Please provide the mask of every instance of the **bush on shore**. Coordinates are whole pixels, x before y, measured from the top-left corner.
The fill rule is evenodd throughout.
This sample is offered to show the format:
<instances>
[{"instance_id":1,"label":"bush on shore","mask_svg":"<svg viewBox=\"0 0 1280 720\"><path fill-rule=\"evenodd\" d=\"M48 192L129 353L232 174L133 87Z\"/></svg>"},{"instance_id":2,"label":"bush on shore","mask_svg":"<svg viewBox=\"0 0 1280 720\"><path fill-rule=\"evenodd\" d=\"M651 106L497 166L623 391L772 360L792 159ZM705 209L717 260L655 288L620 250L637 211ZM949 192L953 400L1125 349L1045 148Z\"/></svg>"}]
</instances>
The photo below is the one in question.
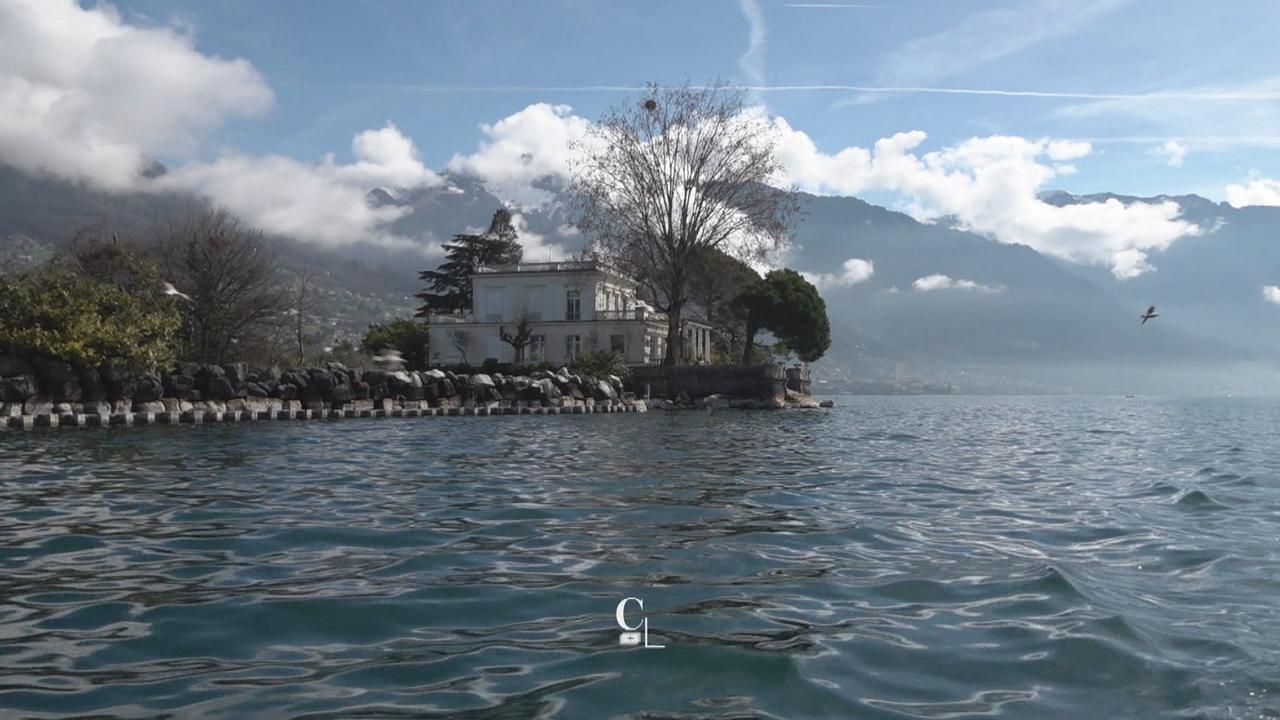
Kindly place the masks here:
<instances>
[{"instance_id":1,"label":"bush on shore","mask_svg":"<svg viewBox=\"0 0 1280 720\"><path fill-rule=\"evenodd\" d=\"M0 278L0 353L30 360L54 358L79 367L92 368L107 365L138 372L153 372L171 367L175 361L181 318L173 302L168 299L135 294L118 285L94 279L56 264L47 265L18 275Z\"/></svg>"}]
</instances>

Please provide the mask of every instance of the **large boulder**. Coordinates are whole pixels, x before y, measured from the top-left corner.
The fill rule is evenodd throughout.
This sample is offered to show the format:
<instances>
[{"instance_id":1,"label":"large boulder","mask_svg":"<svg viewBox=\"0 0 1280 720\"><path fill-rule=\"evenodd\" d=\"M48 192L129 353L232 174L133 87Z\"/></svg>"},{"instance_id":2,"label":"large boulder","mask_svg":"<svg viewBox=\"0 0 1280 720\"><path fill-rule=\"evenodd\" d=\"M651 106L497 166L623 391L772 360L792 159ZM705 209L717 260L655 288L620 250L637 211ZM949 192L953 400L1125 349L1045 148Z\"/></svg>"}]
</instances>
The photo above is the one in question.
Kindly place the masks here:
<instances>
[{"instance_id":1,"label":"large boulder","mask_svg":"<svg viewBox=\"0 0 1280 720\"><path fill-rule=\"evenodd\" d=\"M35 374L42 393L49 396L55 402L79 402L81 398L81 389L79 379L79 373L69 364L58 360L46 359L35 363Z\"/></svg>"},{"instance_id":2,"label":"large boulder","mask_svg":"<svg viewBox=\"0 0 1280 720\"><path fill-rule=\"evenodd\" d=\"M386 387L388 380L388 373L380 369L364 370L361 380L370 386L371 390L380 386Z\"/></svg>"},{"instance_id":3,"label":"large boulder","mask_svg":"<svg viewBox=\"0 0 1280 720\"><path fill-rule=\"evenodd\" d=\"M442 370L436 369L430 369L422 373L423 375L432 379L433 381L438 382L442 381L446 379L446 375Z\"/></svg>"},{"instance_id":4,"label":"large boulder","mask_svg":"<svg viewBox=\"0 0 1280 720\"><path fill-rule=\"evenodd\" d=\"M277 385L276 392L276 397L286 401L299 399L299 387L291 383L282 381Z\"/></svg>"},{"instance_id":5,"label":"large boulder","mask_svg":"<svg viewBox=\"0 0 1280 720\"><path fill-rule=\"evenodd\" d=\"M228 377L224 375L219 377L213 377L209 378L205 391L205 400L225 401L242 395Z\"/></svg>"},{"instance_id":6,"label":"large boulder","mask_svg":"<svg viewBox=\"0 0 1280 720\"><path fill-rule=\"evenodd\" d=\"M322 397L331 395L333 388L339 384L338 376L334 372L318 368L310 370L308 374L309 378L310 384L315 387ZM345 374L342 379L345 381Z\"/></svg>"},{"instance_id":7,"label":"large boulder","mask_svg":"<svg viewBox=\"0 0 1280 720\"><path fill-rule=\"evenodd\" d=\"M545 377L536 381L535 385L539 388L542 401L549 402L559 399L562 395L558 385L550 379Z\"/></svg>"},{"instance_id":8,"label":"large boulder","mask_svg":"<svg viewBox=\"0 0 1280 720\"><path fill-rule=\"evenodd\" d=\"M164 391L164 396L177 399L190 401L198 398L196 387L196 380L194 376L180 373L162 375L162 380Z\"/></svg>"},{"instance_id":9,"label":"large boulder","mask_svg":"<svg viewBox=\"0 0 1280 720\"><path fill-rule=\"evenodd\" d=\"M213 364L203 364L198 366L195 376L200 387L203 387L210 379L218 377L226 377L226 372L221 366Z\"/></svg>"},{"instance_id":10,"label":"large boulder","mask_svg":"<svg viewBox=\"0 0 1280 720\"><path fill-rule=\"evenodd\" d=\"M8 356L0 356L0 378L6 378L24 375L32 375L32 370L28 364L19 358Z\"/></svg>"},{"instance_id":11,"label":"large boulder","mask_svg":"<svg viewBox=\"0 0 1280 720\"><path fill-rule=\"evenodd\" d=\"M604 400L612 400L617 399L618 395L614 387L607 381L602 379L596 381L596 386L594 396L597 401Z\"/></svg>"},{"instance_id":12,"label":"large boulder","mask_svg":"<svg viewBox=\"0 0 1280 720\"><path fill-rule=\"evenodd\" d=\"M310 385L310 375L304 371L298 370L290 370L281 374L280 382L292 384L300 389Z\"/></svg>"},{"instance_id":13,"label":"large boulder","mask_svg":"<svg viewBox=\"0 0 1280 720\"><path fill-rule=\"evenodd\" d=\"M366 400L370 399L370 385L362 380L353 380L350 385L352 400Z\"/></svg>"},{"instance_id":14,"label":"large boulder","mask_svg":"<svg viewBox=\"0 0 1280 720\"><path fill-rule=\"evenodd\" d=\"M0 379L0 401L11 403L22 403L38 393L38 386L33 375L20 375L13 377Z\"/></svg>"},{"instance_id":15,"label":"large boulder","mask_svg":"<svg viewBox=\"0 0 1280 720\"><path fill-rule=\"evenodd\" d=\"M387 397L411 398L414 387L414 380L409 373L402 371L398 371L387 374ZM422 391L419 383L418 389L419 393Z\"/></svg>"},{"instance_id":16,"label":"large boulder","mask_svg":"<svg viewBox=\"0 0 1280 720\"><path fill-rule=\"evenodd\" d=\"M325 408L324 400L318 387L313 384L300 388L300 398L305 409L312 410L320 410Z\"/></svg>"},{"instance_id":17,"label":"large boulder","mask_svg":"<svg viewBox=\"0 0 1280 720\"><path fill-rule=\"evenodd\" d=\"M46 395L29 397L23 405L23 414L28 415L51 415L54 409L55 403L53 399Z\"/></svg>"},{"instance_id":18,"label":"large boulder","mask_svg":"<svg viewBox=\"0 0 1280 720\"><path fill-rule=\"evenodd\" d=\"M225 364L221 366L225 373L226 378L231 382L233 386L240 386L248 380L248 371L246 363L232 363L230 364Z\"/></svg>"},{"instance_id":19,"label":"large boulder","mask_svg":"<svg viewBox=\"0 0 1280 720\"><path fill-rule=\"evenodd\" d=\"M81 402L97 402L109 399L110 395L108 383L103 380L102 372L95 368L80 368L79 377L81 389Z\"/></svg>"},{"instance_id":20,"label":"large boulder","mask_svg":"<svg viewBox=\"0 0 1280 720\"><path fill-rule=\"evenodd\" d=\"M493 379L490 375L481 373L470 375L471 383L477 387L497 387Z\"/></svg>"},{"instance_id":21,"label":"large boulder","mask_svg":"<svg viewBox=\"0 0 1280 720\"><path fill-rule=\"evenodd\" d=\"M165 396L165 390L161 378L151 375L142 375L129 382L125 395L130 398L136 403L145 403L158 401Z\"/></svg>"},{"instance_id":22,"label":"large boulder","mask_svg":"<svg viewBox=\"0 0 1280 720\"><path fill-rule=\"evenodd\" d=\"M351 384L341 384L334 386L330 392L328 400L335 406L345 405L349 403L353 400L353 392Z\"/></svg>"}]
</instances>

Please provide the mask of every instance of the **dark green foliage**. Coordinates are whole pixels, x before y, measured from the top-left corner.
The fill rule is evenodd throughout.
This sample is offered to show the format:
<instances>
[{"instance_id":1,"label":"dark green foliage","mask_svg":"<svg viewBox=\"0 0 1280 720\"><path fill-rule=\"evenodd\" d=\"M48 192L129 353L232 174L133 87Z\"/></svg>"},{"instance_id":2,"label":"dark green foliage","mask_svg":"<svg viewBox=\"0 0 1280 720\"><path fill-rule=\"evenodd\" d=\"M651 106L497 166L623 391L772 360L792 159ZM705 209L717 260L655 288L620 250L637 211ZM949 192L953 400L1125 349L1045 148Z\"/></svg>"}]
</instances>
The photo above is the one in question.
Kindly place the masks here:
<instances>
[{"instance_id":1,"label":"dark green foliage","mask_svg":"<svg viewBox=\"0 0 1280 720\"><path fill-rule=\"evenodd\" d=\"M162 295L147 287L147 277L154 279L154 267L139 260L132 270L136 273L130 283L138 283L132 290L79 273L62 264L52 263L22 274L0 279L0 352L26 358L55 358L79 367L93 368L110 365L133 371L153 372L169 368L174 361L180 317L173 299Z\"/></svg>"},{"instance_id":2,"label":"dark green foliage","mask_svg":"<svg viewBox=\"0 0 1280 720\"><path fill-rule=\"evenodd\" d=\"M410 370L425 370L428 366L427 344L429 335L426 323L409 319L398 319L388 323L371 325L362 340L362 350L373 355L387 348L398 350Z\"/></svg>"},{"instance_id":3,"label":"dark green foliage","mask_svg":"<svg viewBox=\"0 0 1280 720\"><path fill-rule=\"evenodd\" d=\"M511 221L511 214L504 208L495 212L488 230L481 235L461 234L455 235L452 242L444 245L447 260L434 270L421 272L419 278L428 283L428 287L415 296L424 302L416 316L425 317L433 313L447 313L460 311L472 307L471 277L478 267L518 263L522 259L523 251Z\"/></svg>"},{"instance_id":4,"label":"dark green foliage","mask_svg":"<svg viewBox=\"0 0 1280 720\"><path fill-rule=\"evenodd\" d=\"M759 330L767 330L804 362L813 362L821 358L830 345L830 327L825 303L815 286L794 270L784 269L769 272L763 279L746 288L732 303L736 311L746 316L746 330L743 363L751 363L754 334Z\"/></svg>"},{"instance_id":5,"label":"dark green foliage","mask_svg":"<svg viewBox=\"0 0 1280 720\"><path fill-rule=\"evenodd\" d=\"M698 253L692 266L691 299L696 309L695 314L714 328L713 353L721 358L722 362L734 362L742 356L746 330L746 314L732 302L744 289L761 280L760 275L746 263L718 249L706 249Z\"/></svg>"},{"instance_id":6,"label":"dark green foliage","mask_svg":"<svg viewBox=\"0 0 1280 720\"><path fill-rule=\"evenodd\" d=\"M599 378L604 378L610 375L616 375L626 382L630 379L630 371L620 353L613 351L603 350L581 354L568 366L572 372Z\"/></svg>"}]
</instances>

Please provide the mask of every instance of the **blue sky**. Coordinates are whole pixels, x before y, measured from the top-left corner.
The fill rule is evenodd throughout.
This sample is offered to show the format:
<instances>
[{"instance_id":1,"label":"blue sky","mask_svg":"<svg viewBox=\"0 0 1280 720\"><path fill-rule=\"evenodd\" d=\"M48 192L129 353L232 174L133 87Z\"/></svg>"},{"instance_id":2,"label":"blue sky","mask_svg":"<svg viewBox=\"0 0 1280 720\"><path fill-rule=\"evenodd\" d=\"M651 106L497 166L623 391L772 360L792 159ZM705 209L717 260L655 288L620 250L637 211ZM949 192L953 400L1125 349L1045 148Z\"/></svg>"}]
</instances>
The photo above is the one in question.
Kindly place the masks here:
<instances>
[{"instance_id":1,"label":"blue sky","mask_svg":"<svg viewBox=\"0 0 1280 720\"><path fill-rule=\"evenodd\" d=\"M116 3L128 21L186 26L202 53L249 60L276 93L269 115L225 127L219 140L253 152L274 152L309 158L336 151L343 158L353 133L391 120L415 141L427 164L438 168L455 153L475 149L479 123L491 123L537 101L571 105L576 113L591 118L623 94L570 88L722 77L734 82L780 86L836 85L986 89L1087 94L1280 90L1275 73L1280 2L976 2L929 0L876 0L872 3L759 1L765 39L754 68L741 61L750 46L751 25L737 0L631 3L590 0L528 1L365 0L361 2L224 0L188 4L134 0ZM870 143L900 130L925 129L928 148L991 134L1091 139L1096 149L1074 175L1056 179L1054 186L1081 192L1107 190L1138 194L1197 192L1222 200L1224 187L1251 174L1279 175L1280 128L1263 122L1280 119L1280 100L1145 100L1102 105L1083 99L911 93L874 94L821 90L765 92L768 108L811 136L825 150ZM1180 168L1155 149L1172 138L1188 149ZM547 89L493 92L443 89L514 85Z\"/></svg>"},{"instance_id":2,"label":"blue sky","mask_svg":"<svg viewBox=\"0 0 1280 720\"><path fill-rule=\"evenodd\" d=\"M114 191L177 190L201 195L268 231L327 245L373 242L439 252L438 238L400 237L389 229L406 209L367 203L370 188L451 190L450 174L471 177L518 211L546 202L545 181L568 177L574 144L590 136L591 121L642 83L723 80L749 88L777 139L781 184L821 194L855 195L929 221L945 218L998 241L1022 244L1065 261L1106 266L1120 279L1151 271L1147 258L1185 237L1213 231L1187 222L1174 202L1090 202L1060 208L1040 200L1048 189L1140 195L1196 193L1236 205L1280 205L1280 73L1276 73L1280 3L1268 0L1154 2L1149 0L698 0L641 3L594 0L214 0L186 3L152 1L0 0L0 161ZM157 179L138 172L151 158L163 161L171 172ZM570 237L539 239L550 252Z\"/></svg>"}]
</instances>

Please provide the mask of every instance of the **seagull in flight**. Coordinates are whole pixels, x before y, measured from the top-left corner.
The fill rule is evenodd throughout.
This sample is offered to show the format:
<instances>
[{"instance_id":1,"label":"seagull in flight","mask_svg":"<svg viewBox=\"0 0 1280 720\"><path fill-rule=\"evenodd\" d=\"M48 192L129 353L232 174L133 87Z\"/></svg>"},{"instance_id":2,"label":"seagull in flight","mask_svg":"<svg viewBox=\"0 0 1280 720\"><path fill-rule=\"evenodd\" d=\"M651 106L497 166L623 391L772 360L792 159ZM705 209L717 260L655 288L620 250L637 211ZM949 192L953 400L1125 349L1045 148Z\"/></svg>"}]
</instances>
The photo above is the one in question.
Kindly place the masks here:
<instances>
[{"instance_id":1,"label":"seagull in flight","mask_svg":"<svg viewBox=\"0 0 1280 720\"><path fill-rule=\"evenodd\" d=\"M189 302L193 302L192 298L188 295L176 289L174 285L167 281L162 281L162 293L169 296L177 296Z\"/></svg>"},{"instance_id":2,"label":"seagull in flight","mask_svg":"<svg viewBox=\"0 0 1280 720\"><path fill-rule=\"evenodd\" d=\"M1142 322L1139 324L1145 325L1146 322L1159 316L1156 312L1156 306L1152 305L1147 310L1144 314L1140 315Z\"/></svg>"},{"instance_id":3,"label":"seagull in flight","mask_svg":"<svg viewBox=\"0 0 1280 720\"><path fill-rule=\"evenodd\" d=\"M374 363L386 370L391 371L397 371L401 369L405 362L401 353L397 350L390 348L381 350L381 354L373 358Z\"/></svg>"}]
</instances>

